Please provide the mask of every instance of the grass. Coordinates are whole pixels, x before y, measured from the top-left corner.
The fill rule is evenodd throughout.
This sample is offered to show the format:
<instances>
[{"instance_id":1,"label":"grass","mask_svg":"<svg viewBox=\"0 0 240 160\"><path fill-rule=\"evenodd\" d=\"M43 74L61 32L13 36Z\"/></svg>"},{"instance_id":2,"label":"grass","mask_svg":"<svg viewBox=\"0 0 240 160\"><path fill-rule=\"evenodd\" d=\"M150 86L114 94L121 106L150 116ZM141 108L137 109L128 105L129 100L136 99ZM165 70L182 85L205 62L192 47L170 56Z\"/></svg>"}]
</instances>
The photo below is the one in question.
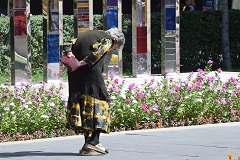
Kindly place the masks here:
<instances>
[{"instance_id":1,"label":"grass","mask_svg":"<svg viewBox=\"0 0 240 160\"><path fill-rule=\"evenodd\" d=\"M42 82L43 80L43 70L39 69L33 69L32 72L32 82ZM3 74L0 78L0 84L6 84L6 80L10 78L11 78L11 74ZM67 73L65 69L64 71L63 80L67 80Z\"/></svg>"}]
</instances>

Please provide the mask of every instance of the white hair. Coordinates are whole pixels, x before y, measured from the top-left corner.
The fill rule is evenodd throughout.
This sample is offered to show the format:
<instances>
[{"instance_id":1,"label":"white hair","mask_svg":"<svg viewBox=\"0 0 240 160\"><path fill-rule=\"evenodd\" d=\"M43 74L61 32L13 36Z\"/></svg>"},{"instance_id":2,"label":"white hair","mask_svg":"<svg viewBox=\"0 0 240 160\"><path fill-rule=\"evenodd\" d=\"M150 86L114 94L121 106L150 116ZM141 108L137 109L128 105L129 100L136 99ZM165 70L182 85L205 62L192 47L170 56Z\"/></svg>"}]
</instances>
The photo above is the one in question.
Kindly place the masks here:
<instances>
[{"instance_id":1,"label":"white hair","mask_svg":"<svg viewBox=\"0 0 240 160\"><path fill-rule=\"evenodd\" d=\"M114 27L115 28L112 28L106 31L106 33L112 37L113 38L115 38L116 42L116 44L118 44L120 49L122 49L125 43L125 36L124 35L118 28Z\"/></svg>"}]
</instances>

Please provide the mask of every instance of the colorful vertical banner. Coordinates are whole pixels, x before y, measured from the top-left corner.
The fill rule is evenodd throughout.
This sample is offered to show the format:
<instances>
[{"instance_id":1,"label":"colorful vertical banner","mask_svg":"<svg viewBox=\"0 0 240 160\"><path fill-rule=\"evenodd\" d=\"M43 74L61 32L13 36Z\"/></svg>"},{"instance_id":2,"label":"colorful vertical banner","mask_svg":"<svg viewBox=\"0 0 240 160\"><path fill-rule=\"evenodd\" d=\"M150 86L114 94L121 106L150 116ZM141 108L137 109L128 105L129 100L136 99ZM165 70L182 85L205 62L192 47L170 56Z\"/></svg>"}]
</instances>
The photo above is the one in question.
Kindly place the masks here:
<instances>
[{"instance_id":1,"label":"colorful vertical banner","mask_svg":"<svg viewBox=\"0 0 240 160\"><path fill-rule=\"evenodd\" d=\"M31 44L31 40L30 11L30 5L29 0L15 0L13 1L9 1L10 5L11 18L10 19L11 41L11 82L12 84L16 84L22 82L31 82L31 75L32 77L31 70L31 47L30 49Z\"/></svg>"},{"instance_id":2,"label":"colorful vertical banner","mask_svg":"<svg viewBox=\"0 0 240 160\"><path fill-rule=\"evenodd\" d=\"M176 0L165 0L165 31L169 32L170 31L175 31L176 29Z\"/></svg>"},{"instance_id":3,"label":"colorful vertical banner","mask_svg":"<svg viewBox=\"0 0 240 160\"><path fill-rule=\"evenodd\" d=\"M27 24L26 20L27 22L26 15L26 10L17 10L15 11L14 12L14 35L17 36L26 36L27 34Z\"/></svg>"},{"instance_id":4,"label":"colorful vertical banner","mask_svg":"<svg viewBox=\"0 0 240 160\"><path fill-rule=\"evenodd\" d=\"M107 29L113 28L114 27L118 27L118 10L117 9L113 9L113 10L108 9L107 12Z\"/></svg>"},{"instance_id":5,"label":"colorful vertical banner","mask_svg":"<svg viewBox=\"0 0 240 160\"><path fill-rule=\"evenodd\" d=\"M107 29L113 28L114 27L118 27L118 1L116 0L107 0L107 8L106 12L107 16Z\"/></svg>"},{"instance_id":6,"label":"colorful vertical banner","mask_svg":"<svg viewBox=\"0 0 240 160\"><path fill-rule=\"evenodd\" d=\"M179 31L179 23L176 21L179 15L179 0L162 0L161 3L161 15L162 13L163 17L161 20L162 26L165 28L161 30L161 39L162 45L161 50L162 54L161 55L161 71L162 75L165 71L171 72L169 73L179 72L179 60L180 62L179 53L179 41L178 36L179 38L179 32L177 32L177 30Z\"/></svg>"},{"instance_id":7,"label":"colorful vertical banner","mask_svg":"<svg viewBox=\"0 0 240 160\"><path fill-rule=\"evenodd\" d=\"M83 32L89 30L89 0L78 0L77 7L77 20L78 32Z\"/></svg>"},{"instance_id":8,"label":"colorful vertical banner","mask_svg":"<svg viewBox=\"0 0 240 160\"><path fill-rule=\"evenodd\" d=\"M166 20L165 24L166 26L165 31L175 31L176 29L176 8L174 7L167 7L169 8L165 8L165 15L166 13L165 22Z\"/></svg>"},{"instance_id":9,"label":"colorful vertical banner","mask_svg":"<svg viewBox=\"0 0 240 160\"><path fill-rule=\"evenodd\" d=\"M59 34L48 34L47 37L48 43L47 47L48 55L48 60L47 58L48 63L58 63L59 61L59 54L60 50L59 45Z\"/></svg>"},{"instance_id":10,"label":"colorful vertical banner","mask_svg":"<svg viewBox=\"0 0 240 160\"><path fill-rule=\"evenodd\" d=\"M44 46L43 61L44 62L43 67L44 71L43 74L43 78L44 82L48 82L52 80L59 80L60 70L60 65L59 61L60 55L60 37L59 20L60 22L59 15L59 0L47 0L46 3L43 0L43 8L47 7L47 13L46 17L43 17L43 22L44 30L43 28L44 37L43 42Z\"/></svg>"}]
</instances>

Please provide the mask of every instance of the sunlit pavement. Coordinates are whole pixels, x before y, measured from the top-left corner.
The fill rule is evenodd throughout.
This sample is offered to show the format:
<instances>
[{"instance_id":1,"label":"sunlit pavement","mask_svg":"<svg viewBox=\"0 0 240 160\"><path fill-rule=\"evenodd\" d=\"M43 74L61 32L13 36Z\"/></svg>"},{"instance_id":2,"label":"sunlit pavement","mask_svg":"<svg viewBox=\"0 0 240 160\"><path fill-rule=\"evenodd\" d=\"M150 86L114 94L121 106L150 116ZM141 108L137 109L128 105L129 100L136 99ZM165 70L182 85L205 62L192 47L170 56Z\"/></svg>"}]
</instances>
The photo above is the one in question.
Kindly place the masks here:
<instances>
[{"instance_id":1,"label":"sunlit pavement","mask_svg":"<svg viewBox=\"0 0 240 160\"><path fill-rule=\"evenodd\" d=\"M78 136L65 137L45 139L25 141L21 142L14 142L0 143L0 159L15 160L77 160L81 159L86 160L159 160L227 160L228 154L234 154L233 158L237 159L237 156L240 155L240 140L239 136L240 130L240 123L226 123L222 124L214 124L198 126L152 129L148 130L128 131L106 134L101 134L101 143L108 149L110 153L106 155L96 156L81 156L77 153L82 146L84 140L82 135Z\"/></svg>"}]
</instances>

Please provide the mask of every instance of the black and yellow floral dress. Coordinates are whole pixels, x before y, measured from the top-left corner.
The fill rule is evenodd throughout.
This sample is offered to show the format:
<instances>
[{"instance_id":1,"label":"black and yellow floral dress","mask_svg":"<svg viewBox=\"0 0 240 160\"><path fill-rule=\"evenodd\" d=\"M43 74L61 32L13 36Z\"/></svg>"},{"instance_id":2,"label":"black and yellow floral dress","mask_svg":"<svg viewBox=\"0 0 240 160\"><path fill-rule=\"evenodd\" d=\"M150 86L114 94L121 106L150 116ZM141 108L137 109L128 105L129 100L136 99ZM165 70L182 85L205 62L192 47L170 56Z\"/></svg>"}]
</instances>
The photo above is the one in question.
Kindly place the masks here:
<instances>
[{"instance_id":1,"label":"black and yellow floral dress","mask_svg":"<svg viewBox=\"0 0 240 160\"><path fill-rule=\"evenodd\" d=\"M79 61L83 60L88 64L73 72L68 71L69 91L69 95L67 111L67 128L72 128L75 132L77 134L83 133L86 136L91 136L92 132L99 129L103 133L109 133L110 129L110 105L109 107L110 98L105 85L104 79L102 75L102 70L104 59L111 47L113 43L112 39L109 35L104 32L95 30L85 32L81 33L72 47L72 51L75 56Z\"/></svg>"}]
</instances>

